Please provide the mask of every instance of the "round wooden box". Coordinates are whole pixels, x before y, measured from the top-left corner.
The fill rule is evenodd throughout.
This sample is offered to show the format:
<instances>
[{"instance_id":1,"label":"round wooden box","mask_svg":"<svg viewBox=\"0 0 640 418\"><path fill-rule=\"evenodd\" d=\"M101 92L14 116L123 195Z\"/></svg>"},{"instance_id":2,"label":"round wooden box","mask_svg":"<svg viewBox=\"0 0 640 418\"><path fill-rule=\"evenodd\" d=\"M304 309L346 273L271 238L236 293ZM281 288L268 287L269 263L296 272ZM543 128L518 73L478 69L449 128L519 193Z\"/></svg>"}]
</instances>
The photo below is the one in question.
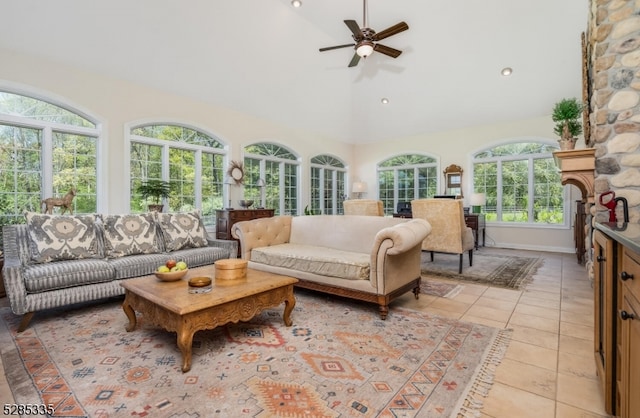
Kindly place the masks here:
<instances>
[{"instance_id":1,"label":"round wooden box","mask_svg":"<svg viewBox=\"0 0 640 418\"><path fill-rule=\"evenodd\" d=\"M215 262L215 278L218 280L235 280L242 279L246 278L247 270L247 266L248 262L246 260L238 259L223 259Z\"/></svg>"}]
</instances>

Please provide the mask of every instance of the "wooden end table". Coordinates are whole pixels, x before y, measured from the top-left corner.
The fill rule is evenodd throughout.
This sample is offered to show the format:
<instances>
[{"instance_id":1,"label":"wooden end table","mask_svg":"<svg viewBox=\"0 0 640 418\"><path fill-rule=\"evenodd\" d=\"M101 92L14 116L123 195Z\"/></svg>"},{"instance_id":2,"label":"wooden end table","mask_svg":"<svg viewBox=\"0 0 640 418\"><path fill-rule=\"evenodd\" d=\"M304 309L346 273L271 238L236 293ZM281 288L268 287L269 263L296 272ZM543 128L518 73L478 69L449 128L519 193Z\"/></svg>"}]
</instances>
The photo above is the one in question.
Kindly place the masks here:
<instances>
[{"instance_id":1,"label":"wooden end table","mask_svg":"<svg viewBox=\"0 0 640 418\"><path fill-rule=\"evenodd\" d=\"M230 322L248 321L264 309L285 303L283 319L286 326L292 326L290 315L295 305L293 285L299 281L294 278L256 270L248 269L246 279L234 280L215 280L215 267L212 265L191 269L183 279L173 282L162 282L153 275L126 280L120 284L125 288L125 297L122 307L129 321L126 331L133 331L136 326L136 311L141 313L147 321L168 331L177 332L177 344L182 354L182 372L188 372L191 366L193 336L198 330L212 329ZM194 294L188 293L188 279L199 276L207 276L212 278L213 288L210 293Z\"/></svg>"}]
</instances>

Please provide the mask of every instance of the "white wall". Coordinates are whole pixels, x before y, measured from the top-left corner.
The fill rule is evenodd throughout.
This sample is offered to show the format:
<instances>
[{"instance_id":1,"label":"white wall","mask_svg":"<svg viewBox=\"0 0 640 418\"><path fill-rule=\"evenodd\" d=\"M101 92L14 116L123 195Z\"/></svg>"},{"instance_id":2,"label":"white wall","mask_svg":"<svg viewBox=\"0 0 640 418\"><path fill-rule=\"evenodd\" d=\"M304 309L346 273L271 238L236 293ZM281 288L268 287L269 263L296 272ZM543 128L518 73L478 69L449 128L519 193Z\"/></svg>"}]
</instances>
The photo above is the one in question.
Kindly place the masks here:
<instances>
[{"instance_id":1,"label":"white wall","mask_svg":"<svg viewBox=\"0 0 640 418\"><path fill-rule=\"evenodd\" d=\"M159 120L180 121L204 128L228 144L230 160L242 160L242 150L248 144L265 141L273 141L285 146L299 154L306 169L311 157L320 154L330 154L342 158L350 168L349 188L354 180L365 180L369 186L368 198L377 196L376 164L390 156L415 152L428 153L440 159L440 171L452 163L462 166L466 174L470 172L470 157L475 152L500 141L527 138L546 139L554 142L552 124L549 117L412 137L398 139L381 143L350 145L308 132L298 131L222 107L165 92L83 71L40 58L0 49L0 87L24 87L27 91L61 99L82 109L104 121L103 127L107 140L101 158L101 168L106 174L100 193L101 203L99 208L100 212L121 213L128 211L127 193L122 192L128 188L124 162L129 158L124 142L126 124L142 120ZM557 229L488 227L487 232L487 244L504 247L574 252L572 229ZM307 170L302 170L300 181L303 186L301 200L302 208L308 203L309 176ZM472 187L469 175L463 175L464 195L470 195ZM231 198L234 202L242 197L241 188L233 187Z\"/></svg>"}]
</instances>

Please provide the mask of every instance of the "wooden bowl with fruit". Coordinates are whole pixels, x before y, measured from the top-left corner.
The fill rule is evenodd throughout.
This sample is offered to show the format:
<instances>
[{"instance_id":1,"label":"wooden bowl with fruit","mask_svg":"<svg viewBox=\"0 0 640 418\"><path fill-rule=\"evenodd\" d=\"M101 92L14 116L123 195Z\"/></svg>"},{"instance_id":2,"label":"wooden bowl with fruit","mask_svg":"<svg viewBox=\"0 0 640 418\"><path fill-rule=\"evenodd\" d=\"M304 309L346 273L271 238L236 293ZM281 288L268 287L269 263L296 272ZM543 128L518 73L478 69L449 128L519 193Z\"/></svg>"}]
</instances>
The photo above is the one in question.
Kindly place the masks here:
<instances>
[{"instance_id":1,"label":"wooden bowl with fruit","mask_svg":"<svg viewBox=\"0 0 640 418\"><path fill-rule=\"evenodd\" d=\"M168 282L175 281L179 280L185 276L188 271L187 264L183 261L169 260L163 265L158 267L155 273L156 276L159 280Z\"/></svg>"}]
</instances>

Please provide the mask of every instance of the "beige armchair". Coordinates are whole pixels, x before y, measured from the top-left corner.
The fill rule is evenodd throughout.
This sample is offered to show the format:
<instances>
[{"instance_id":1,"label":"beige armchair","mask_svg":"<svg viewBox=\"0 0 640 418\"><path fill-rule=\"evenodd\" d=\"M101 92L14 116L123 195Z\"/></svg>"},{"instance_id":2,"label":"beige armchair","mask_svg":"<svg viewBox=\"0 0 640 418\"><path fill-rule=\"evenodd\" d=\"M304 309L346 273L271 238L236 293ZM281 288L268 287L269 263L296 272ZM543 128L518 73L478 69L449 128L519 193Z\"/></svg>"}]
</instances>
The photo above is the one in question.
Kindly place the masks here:
<instances>
[{"instance_id":1,"label":"beige armchair","mask_svg":"<svg viewBox=\"0 0 640 418\"><path fill-rule=\"evenodd\" d=\"M345 215L357 215L380 216L384 216L383 202L379 200L365 199L353 199L351 200L346 200L343 202L344 212Z\"/></svg>"},{"instance_id":2,"label":"beige armchair","mask_svg":"<svg viewBox=\"0 0 640 418\"><path fill-rule=\"evenodd\" d=\"M459 273L462 273L464 251L468 251L469 257L469 266L472 266L474 242L473 231L466 225L464 217L463 200L441 199L419 199L411 201L412 213L413 218L418 218L427 220L432 226L432 233L426 237L422 244L422 251L430 251L431 255L431 261L433 262L435 252L460 254L459 265Z\"/></svg>"}]
</instances>

